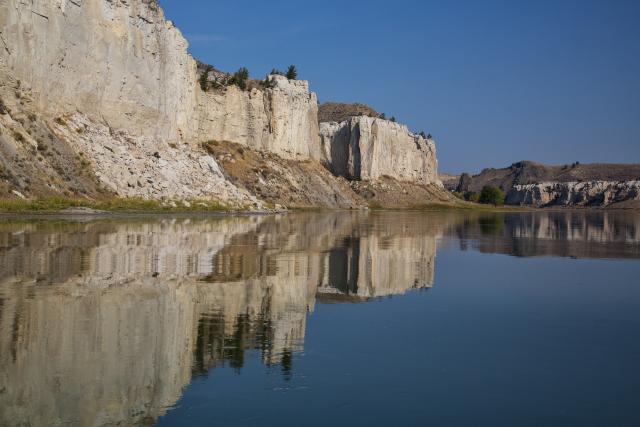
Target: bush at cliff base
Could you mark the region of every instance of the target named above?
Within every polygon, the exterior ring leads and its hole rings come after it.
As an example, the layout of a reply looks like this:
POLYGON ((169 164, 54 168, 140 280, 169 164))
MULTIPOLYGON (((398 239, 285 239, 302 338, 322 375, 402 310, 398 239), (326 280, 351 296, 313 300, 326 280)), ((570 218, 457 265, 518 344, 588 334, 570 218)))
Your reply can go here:
POLYGON ((480 203, 485 204, 502 205, 504 202, 504 195, 501 189, 495 187, 489 186, 484 186, 480 194, 479 201, 480 203))

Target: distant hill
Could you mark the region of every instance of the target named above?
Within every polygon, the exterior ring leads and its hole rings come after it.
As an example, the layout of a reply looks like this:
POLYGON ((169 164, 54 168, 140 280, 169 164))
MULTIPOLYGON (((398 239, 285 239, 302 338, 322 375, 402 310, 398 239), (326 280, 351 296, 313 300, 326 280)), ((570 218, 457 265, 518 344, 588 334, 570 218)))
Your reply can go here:
POLYGON ((357 103, 351 104, 329 102, 319 105, 318 116, 319 123, 328 122, 342 122, 352 117, 361 116, 380 117, 380 114, 370 107, 364 104, 357 103))
POLYGON ((586 164, 577 163, 557 166, 550 166, 531 161, 520 161, 506 168, 497 169, 493 168, 484 169, 481 173, 473 176, 464 173, 460 178, 455 190, 464 191, 480 192, 483 186, 487 185, 499 187, 506 193, 515 185, 537 184, 544 182, 573 182, 596 181, 625 181, 640 180, 640 164, 606 164, 602 163, 586 164))

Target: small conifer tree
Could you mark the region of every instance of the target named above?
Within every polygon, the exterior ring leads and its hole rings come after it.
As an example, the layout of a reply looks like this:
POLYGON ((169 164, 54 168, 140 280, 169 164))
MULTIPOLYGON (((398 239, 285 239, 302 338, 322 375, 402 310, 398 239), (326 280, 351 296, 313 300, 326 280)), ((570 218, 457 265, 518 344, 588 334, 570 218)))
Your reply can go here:
POLYGON ((290 65, 287 70, 286 77, 290 80, 296 80, 298 75, 298 73, 295 65, 290 65))

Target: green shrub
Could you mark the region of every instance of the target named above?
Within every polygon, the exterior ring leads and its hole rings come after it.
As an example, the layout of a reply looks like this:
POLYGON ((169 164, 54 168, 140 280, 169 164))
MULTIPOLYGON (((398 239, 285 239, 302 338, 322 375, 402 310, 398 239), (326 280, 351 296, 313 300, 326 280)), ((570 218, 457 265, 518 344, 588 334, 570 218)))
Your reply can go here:
POLYGON ((504 194, 500 188, 489 186, 488 185, 483 187, 479 197, 479 202, 483 204, 492 204, 495 206, 502 205, 504 202, 504 194))
POLYGON ((464 196, 465 200, 476 203, 479 202, 479 194, 478 194, 474 192, 468 191, 464 193, 464 196))
POLYGON ((228 84, 235 85, 241 89, 245 90, 247 86, 247 81, 249 77, 249 70, 245 67, 241 67, 237 72, 233 74, 228 84))

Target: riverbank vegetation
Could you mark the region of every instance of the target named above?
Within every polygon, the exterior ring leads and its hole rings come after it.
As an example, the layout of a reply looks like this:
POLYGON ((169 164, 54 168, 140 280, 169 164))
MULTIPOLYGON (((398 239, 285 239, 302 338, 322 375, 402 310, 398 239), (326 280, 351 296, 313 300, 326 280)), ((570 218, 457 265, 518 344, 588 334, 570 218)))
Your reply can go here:
POLYGON ((461 200, 474 203, 478 203, 487 205, 502 206, 504 203, 505 196, 502 190, 496 187, 485 185, 479 194, 471 191, 461 192, 453 192, 454 196, 461 200))

